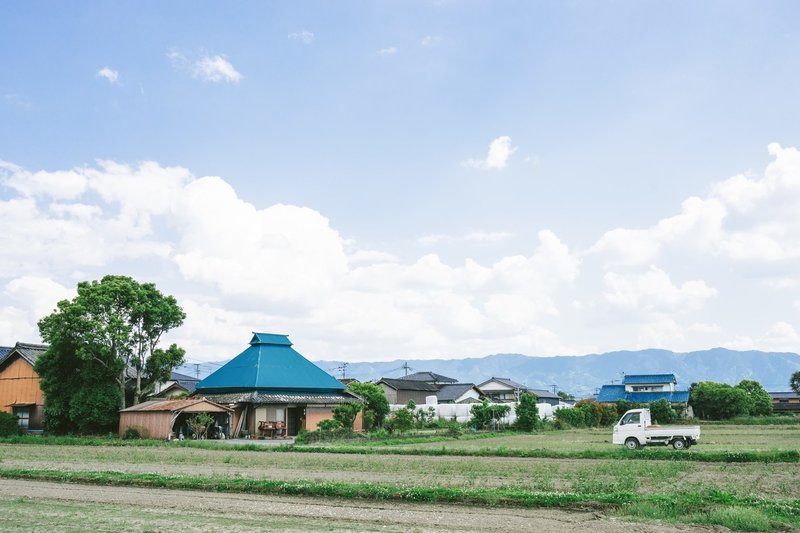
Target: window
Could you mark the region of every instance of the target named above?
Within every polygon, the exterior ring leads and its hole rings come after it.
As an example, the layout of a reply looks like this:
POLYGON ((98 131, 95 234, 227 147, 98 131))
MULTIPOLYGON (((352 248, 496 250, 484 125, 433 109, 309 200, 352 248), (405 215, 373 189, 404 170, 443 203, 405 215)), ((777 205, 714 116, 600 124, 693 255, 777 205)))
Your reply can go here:
POLYGON ((640 422, 640 413, 629 413, 628 415, 624 416, 621 423, 622 425, 633 424, 639 424, 640 422))
POLYGON ((13 414, 18 418, 18 422, 20 427, 26 430, 29 428, 30 418, 30 407, 13 407, 13 414))

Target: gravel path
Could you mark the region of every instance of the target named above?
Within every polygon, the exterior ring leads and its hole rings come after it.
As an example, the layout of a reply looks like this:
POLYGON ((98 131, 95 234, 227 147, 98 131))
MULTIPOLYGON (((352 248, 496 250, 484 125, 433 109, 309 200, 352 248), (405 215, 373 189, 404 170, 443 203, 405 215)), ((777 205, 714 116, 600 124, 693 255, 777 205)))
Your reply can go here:
POLYGON ((250 495, 142 488, 97 486, 4 479, 0 481, 0 499, 27 498, 38 501, 76 502, 82 504, 114 505, 129 509, 132 517, 138 508, 159 509, 179 509, 184 517, 193 514, 228 516, 234 526, 239 516, 264 517, 265 526, 277 517, 287 517, 328 521, 330 527, 345 527, 355 531, 366 528, 385 527, 393 530, 400 528, 406 531, 534 531, 541 533, 570 531, 599 533, 624 532, 648 533, 684 531, 728 531, 723 528, 676 526, 621 522, 594 512, 572 512, 544 509, 520 509, 357 501, 299 497, 250 495))

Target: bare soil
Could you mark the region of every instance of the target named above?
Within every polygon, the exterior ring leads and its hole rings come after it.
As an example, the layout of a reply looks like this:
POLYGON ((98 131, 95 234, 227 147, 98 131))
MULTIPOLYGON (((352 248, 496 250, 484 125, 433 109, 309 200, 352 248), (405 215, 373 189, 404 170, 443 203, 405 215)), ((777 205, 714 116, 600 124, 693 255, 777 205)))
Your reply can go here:
MULTIPOLYGON (((145 488, 93 486, 86 485, 3 479, 0 483, 0 502, 67 503, 71 512, 62 515, 52 514, 47 524, 49 529, 64 530, 76 525, 89 525, 93 508, 106 513, 112 508, 120 529, 156 531, 201 529, 199 518, 204 519, 202 530, 237 531, 257 529, 275 529, 300 531, 329 530, 452 531, 535 531, 541 533, 565 531, 603 533, 631 532, 644 533, 690 531, 728 531, 718 527, 677 526, 655 523, 635 523, 620 521, 595 512, 579 512, 543 509, 518 509, 359 501, 298 497, 216 493, 145 488), (217 520, 218 527, 209 527, 209 519, 217 520), (70 523, 59 523, 59 516, 66 516, 70 523), (149 520, 148 516, 157 516, 159 520, 149 520), (143 517, 142 510, 147 510, 149 514, 143 517)), ((29 525, 36 524, 36 517, 31 515, 29 525)))

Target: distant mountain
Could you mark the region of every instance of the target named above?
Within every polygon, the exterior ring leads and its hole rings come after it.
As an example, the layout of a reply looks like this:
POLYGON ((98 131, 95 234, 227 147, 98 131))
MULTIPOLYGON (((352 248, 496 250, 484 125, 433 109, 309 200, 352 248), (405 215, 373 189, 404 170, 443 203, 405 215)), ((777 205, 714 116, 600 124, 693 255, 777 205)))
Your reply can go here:
MULTIPOLYGON (((667 350, 651 349, 636 351, 621 351, 580 356, 534 357, 518 354, 497 354, 479 358, 418 360, 412 359, 383 362, 352 362, 347 365, 346 376, 363 380, 377 379, 381 377, 402 377, 406 371, 401 367, 406 363, 413 371, 431 371, 466 382, 480 383, 492 377, 507 377, 533 388, 563 390, 584 398, 591 395, 602 385, 621 381, 623 374, 675 373, 681 388, 688 388, 692 382, 707 380, 733 384, 745 379, 756 379, 769 391, 787 391, 790 374, 800 369, 800 354, 753 351, 735 351, 722 348, 714 349, 678 354, 667 350)), ((314 361, 319 366, 337 377, 341 377, 341 361, 314 361)))

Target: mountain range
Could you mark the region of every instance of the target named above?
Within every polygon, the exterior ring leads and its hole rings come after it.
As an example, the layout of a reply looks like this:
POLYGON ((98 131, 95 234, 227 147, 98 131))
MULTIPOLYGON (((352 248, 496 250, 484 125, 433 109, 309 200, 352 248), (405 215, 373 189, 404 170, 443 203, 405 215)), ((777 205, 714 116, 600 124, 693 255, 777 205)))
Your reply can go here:
MULTIPOLYGON (((788 352, 738 351, 721 348, 714 348, 708 350, 680 353, 659 349, 648 349, 636 351, 620 351, 579 356, 532 357, 520 354, 498 354, 475 358, 449 359, 398 359, 386 362, 348 362, 343 376, 362 380, 373 380, 383 377, 399 378, 408 373, 418 371, 431 371, 466 382, 479 384, 493 377, 506 377, 536 389, 563 390, 579 398, 591 396, 604 384, 620 383, 624 374, 675 373, 679 388, 686 389, 691 383, 705 380, 734 384, 744 379, 758 380, 769 392, 787 391, 790 375, 800 369, 800 355, 788 352)), ((193 376, 198 372, 201 378, 215 370, 227 361, 221 361, 200 366, 186 365, 175 370, 193 376)), ((322 360, 313 362, 334 376, 342 378, 343 360, 322 360)))

